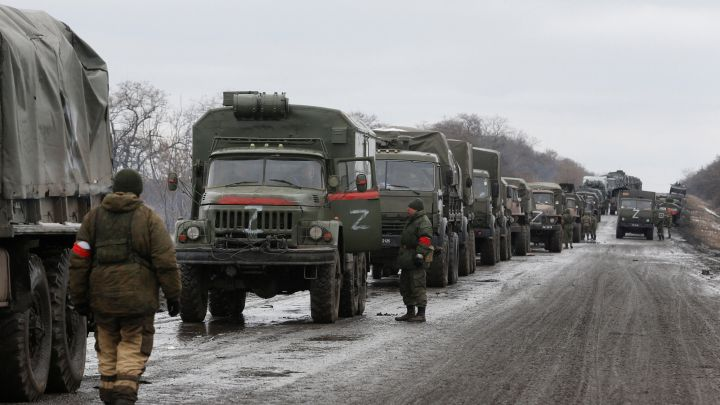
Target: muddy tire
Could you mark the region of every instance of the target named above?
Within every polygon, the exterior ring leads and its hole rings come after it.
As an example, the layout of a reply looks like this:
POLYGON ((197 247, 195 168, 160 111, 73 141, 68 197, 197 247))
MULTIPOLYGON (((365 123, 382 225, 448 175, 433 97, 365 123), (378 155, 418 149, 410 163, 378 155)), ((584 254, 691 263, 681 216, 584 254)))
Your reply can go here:
POLYGON ((180 271, 182 288, 180 297, 181 305, 180 315, 183 322, 194 323, 203 322, 207 313, 208 307, 208 291, 202 271, 200 267, 189 265, 181 265, 180 271))
POLYGON ((653 230, 654 229, 650 229, 645 232, 646 241, 647 240, 653 240, 653 235, 654 237, 653 230))
POLYGON ((618 239, 622 239, 624 236, 624 231, 621 230, 623 229, 617 228, 616 229, 616 238, 618 239))
POLYGON ((342 279, 341 266, 339 253, 335 253, 335 263, 326 265, 319 266, 316 279, 311 282, 310 296, 311 300, 311 315, 314 323, 333 323, 338 319, 339 313, 341 291, 342 279))
POLYGON ((528 250, 529 246, 529 229, 525 226, 520 226, 520 232, 517 233, 517 237, 513 241, 513 248, 514 246, 513 253, 517 256, 523 256, 527 255, 528 250))
POLYGON ((581 226, 579 223, 575 223, 573 227, 573 232, 572 239, 573 243, 579 243, 581 238, 581 226))
POLYGON ((510 242, 509 237, 509 233, 508 233, 503 236, 500 236, 500 260, 502 261, 506 261, 510 259, 508 254, 509 250, 509 246, 510 242))
POLYGON ((340 296, 340 300, 339 315, 342 317, 351 317, 355 315, 357 311, 358 298, 359 290, 357 270, 355 260, 355 255, 351 254, 345 254, 345 259, 342 271, 342 284, 340 296))
POLYGON ((247 296, 247 292, 244 290, 232 290, 212 289, 208 291, 208 305, 210 313, 214 317, 225 317, 229 316, 238 317, 243 313, 245 306, 247 296))
POLYGON ((554 253, 558 253, 562 252, 563 244, 563 230, 555 230, 550 237, 549 250, 554 253))
POLYGON ((427 273, 427 287, 445 287, 448 285, 449 277, 449 263, 450 253, 449 237, 446 237, 441 248, 441 252, 436 251, 434 252, 433 261, 427 273))
POLYGON ((473 234, 473 232, 468 230, 466 238, 465 243, 461 244, 459 252, 460 257, 460 261, 458 271, 458 276, 466 276, 470 274, 474 271, 474 240, 470 238, 473 234))
POLYGON ((364 313, 366 304, 367 296, 367 276, 368 272, 367 257, 365 253, 361 253, 356 255, 356 274, 358 278, 358 282, 359 290, 358 288, 357 307, 355 315, 361 315, 364 313))
POLYGON ((470 274, 475 273, 476 269, 476 249, 475 236, 474 231, 470 230, 468 234, 469 239, 467 244, 468 248, 468 252, 470 269, 470 274))
POLYGON ((450 254, 449 258, 448 279, 448 284, 451 285, 457 283, 459 277, 460 255, 460 250, 459 237, 457 233, 453 232, 450 236, 450 254))
POLYGON ((66 249, 50 252, 44 257, 43 264, 46 271, 50 296, 52 320, 52 345, 51 360, 46 391, 65 393, 74 392, 79 388, 84 374, 86 353, 87 327, 87 319, 75 311, 68 293, 70 251, 66 249))
POLYGON ((498 235, 496 235, 491 239, 485 238, 481 239, 480 244, 481 264, 486 265, 494 265, 499 261, 499 256, 497 250, 497 241, 498 235))
POLYGON ((378 280, 382 279, 383 273, 383 268, 379 266, 375 265, 372 265, 372 277, 374 280, 378 280))
POLYGON ((48 284, 42 262, 36 255, 30 255, 27 261, 17 257, 11 259, 11 266, 27 266, 29 271, 31 300, 29 308, 22 312, 10 314, 0 318, 0 356, 2 363, 0 370, 0 380, 2 384, 0 391, 0 401, 32 401, 36 399, 44 392, 46 388, 52 354, 52 314, 48 284))

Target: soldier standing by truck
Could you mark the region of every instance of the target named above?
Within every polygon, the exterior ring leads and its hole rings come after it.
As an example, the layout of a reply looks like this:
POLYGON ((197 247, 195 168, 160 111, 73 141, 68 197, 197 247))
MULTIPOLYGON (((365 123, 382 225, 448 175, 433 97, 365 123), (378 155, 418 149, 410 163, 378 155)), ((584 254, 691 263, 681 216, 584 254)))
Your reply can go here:
POLYGON ((151 353, 154 331, 154 315, 158 308, 158 283, 166 296, 170 317, 179 314, 180 279, 173 244, 161 218, 138 198, 143 188, 141 176, 135 170, 125 169, 117 173, 113 185, 113 192, 105 197, 101 206, 93 209, 85 216, 72 251, 70 262, 70 292, 77 311, 84 315, 93 314, 97 327, 96 344, 101 382, 99 395, 103 403, 132 404, 137 400, 139 378, 151 353))
POLYGON ((562 218, 562 222, 565 244, 565 248, 573 248, 572 241, 573 243, 573 230, 575 222, 574 216, 571 213, 570 209, 566 208, 563 214, 562 218))
POLYGON ((593 227, 594 217, 589 212, 585 212, 583 215, 581 222, 582 222, 582 239, 583 241, 587 240, 588 241, 592 240, 593 232, 593 227))
POLYGON ((664 232, 665 214, 665 210, 661 208, 659 208, 655 210, 655 225, 657 229, 658 239, 659 240, 664 240, 664 232))
POLYGON ((397 265, 401 269, 400 280, 400 291, 407 309, 406 314, 395 318, 396 321, 425 322, 425 311, 427 303, 426 284, 426 272, 432 261, 432 224, 425 214, 424 205, 421 199, 415 199, 409 204, 407 209, 408 217, 405 227, 402 233, 397 265), (417 306, 417 315, 414 311, 417 306))

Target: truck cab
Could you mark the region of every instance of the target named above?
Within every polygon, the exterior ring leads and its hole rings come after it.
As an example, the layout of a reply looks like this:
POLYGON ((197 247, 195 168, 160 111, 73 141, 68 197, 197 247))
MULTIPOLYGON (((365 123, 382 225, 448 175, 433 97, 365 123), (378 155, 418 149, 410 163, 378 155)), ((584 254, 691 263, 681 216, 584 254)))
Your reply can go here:
POLYGON ((628 233, 644 235, 648 241, 653 239, 654 226, 654 215, 656 207, 656 197, 654 192, 635 190, 623 190, 618 195, 618 217, 616 229, 616 238, 621 239, 628 233))
POLYGON ((531 241, 535 243, 543 243, 546 250, 557 253, 562 251, 563 239, 561 219, 563 211, 565 207, 565 198, 564 193, 560 185, 555 183, 541 182, 528 184, 533 194, 534 208, 530 226, 531 234, 531 241))
POLYGON ((503 177, 503 181, 507 184, 508 190, 508 194, 506 206, 509 206, 509 214, 512 219, 510 226, 511 239, 513 250, 513 254, 523 256, 529 252, 530 248, 530 227, 531 213, 533 210, 533 202, 532 195, 525 180, 521 178, 503 177))

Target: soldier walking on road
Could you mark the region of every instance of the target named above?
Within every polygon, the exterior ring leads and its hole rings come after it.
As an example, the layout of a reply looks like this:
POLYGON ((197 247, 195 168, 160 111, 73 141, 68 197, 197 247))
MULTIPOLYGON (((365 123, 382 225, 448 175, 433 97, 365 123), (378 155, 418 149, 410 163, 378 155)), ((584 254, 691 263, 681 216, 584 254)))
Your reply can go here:
POLYGON ((573 248, 572 242, 574 222, 574 218, 571 213, 570 210, 566 208, 562 216, 562 224, 564 236, 565 244, 565 248, 573 248))
POLYGON ((664 240, 664 232, 665 214, 665 210, 663 209, 656 209, 655 212, 655 219, 654 217, 656 228, 657 228, 658 240, 664 240))
POLYGON ((581 221, 582 225, 582 239, 589 241, 592 239, 592 228, 593 216, 589 212, 585 212, 582 217, 581 221))
POLYGON ((670 209, 666 209, 665 216, 665 227, 667 228, 668 238, 669 239, 671 239, 671 229, 673 225, 673 216, 670 209))
POLYGON ((426 271, 429 267, 433 257, 432 236, 432 226, 424 211, 424 205, 421 199, 415 199, 408 206, 408 218, 402 233, 397 265, 401 269, 400 280, 400 291, 407 309, 407 313, 394 319, 397 321, 426 322, 425 311, 427 303, 426 282, 426 271), (417 315, 414 311, 417 306, 417 315))
POLYGON ((592 223, 592 240, 596 242, 596 235, 598 224, 599 219, 600 217, 597 210, 593 210, 592 223))
POLYGON ((100 376, 100 399, 107 404, 134 404, 137 400, 139 378, 143 373, 153 345, 154 315, 159 306, 158 284, 165 295, 170 316, 176 316, 179 312, 180 281, 173 244, 161 218, 138 198, 143 188, 141 177, 135 170, 124 169, 116 174, 113 185, 113 193, 107 195, 100 206, 93 209, 85 216, 72 251, 70 269, 70 292, 77 311, 82 314, 94 316, 97 328, 95 334, 100 376))

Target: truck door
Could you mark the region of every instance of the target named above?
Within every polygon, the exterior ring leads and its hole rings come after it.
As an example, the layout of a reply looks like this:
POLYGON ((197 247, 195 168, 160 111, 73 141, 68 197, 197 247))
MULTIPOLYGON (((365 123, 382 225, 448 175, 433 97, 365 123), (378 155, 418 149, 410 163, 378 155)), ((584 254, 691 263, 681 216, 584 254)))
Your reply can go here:
POLYGON ((331 211, 342 223, 342 235, 344 242, 345 253, 349 253, 379 250, 381 246, 381 222, 379 193, 375 173, 374 158, 335 159, 335 164, 338 184, 335 190, 328 195, 331 211))

